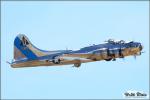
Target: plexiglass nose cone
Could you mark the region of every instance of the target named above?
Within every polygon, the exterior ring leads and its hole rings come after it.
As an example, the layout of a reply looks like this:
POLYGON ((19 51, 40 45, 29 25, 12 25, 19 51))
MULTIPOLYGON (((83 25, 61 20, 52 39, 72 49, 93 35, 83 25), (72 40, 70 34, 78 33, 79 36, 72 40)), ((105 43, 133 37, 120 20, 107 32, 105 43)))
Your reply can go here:
POLYGON ((144 48, 143 47, 140 43, 139 47, 140 51, 144 48))

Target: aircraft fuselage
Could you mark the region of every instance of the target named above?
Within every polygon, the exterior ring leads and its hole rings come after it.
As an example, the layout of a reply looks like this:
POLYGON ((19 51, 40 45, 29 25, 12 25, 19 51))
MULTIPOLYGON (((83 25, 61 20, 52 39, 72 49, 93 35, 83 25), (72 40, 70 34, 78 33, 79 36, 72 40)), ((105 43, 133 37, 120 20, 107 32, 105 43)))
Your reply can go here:
POLYGON ((22 35, 20 35, 19 37, 18 35, 18 40, 16 39, 15 47, 14 52, 16 53, 14 58, 16 59, 10 65, 14 68, 27 67, 44 66, 48 66, 63 65, 74 64, 75 67, 79 67, 81 64, 82 63, 105 60, 108 61, 114 60, 115 62, 116 58, 123 58, 127 56, 135 56, 141 54, 141 49, 142 51, 143 47, 140 42, 134 42, 132 41, 127 43, 122 40, 117 42, 110 40, 109 40, 105 43, 104 44, 94 45, 82 48, 78 50, 66 50, 48 51, 44 51, 39 49, 32 45, 26 36, 22 35), (33 56, 30 56, 27 52, 26 54, 27 50, 31 55, 33 56), (26 44, 22 46, 22 45, 20 46, 21 43, 26 44), (16 44, 19 42, 20 42, 20 44, 16 44), (23 37, 23 41, 22 39, 23 37))

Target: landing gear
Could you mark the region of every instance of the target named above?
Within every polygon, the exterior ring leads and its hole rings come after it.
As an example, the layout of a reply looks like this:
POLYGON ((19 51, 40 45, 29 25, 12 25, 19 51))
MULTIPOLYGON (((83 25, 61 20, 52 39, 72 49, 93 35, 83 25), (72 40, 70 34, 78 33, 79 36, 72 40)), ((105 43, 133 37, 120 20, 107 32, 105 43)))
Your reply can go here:
POLYGON ((79 68, 81 65, 81 63, 75 63, 74 66, 75 67, 79 68))
POLYGON ((112 61, 116 61, 115 57, 112 61))
POLYGON ((107 61, 112 61, 110 60, 115 61, 117 60, 114 58, 110 58, 108 59, 104 59, 107 61))
POLYGON ((104 60, 108 61, 111 61, 113 59, 111 58, 107 59, 104 60))
POLYGON ((52 62, 55 64, 60 64, 60 59, 54 59, 52 62))

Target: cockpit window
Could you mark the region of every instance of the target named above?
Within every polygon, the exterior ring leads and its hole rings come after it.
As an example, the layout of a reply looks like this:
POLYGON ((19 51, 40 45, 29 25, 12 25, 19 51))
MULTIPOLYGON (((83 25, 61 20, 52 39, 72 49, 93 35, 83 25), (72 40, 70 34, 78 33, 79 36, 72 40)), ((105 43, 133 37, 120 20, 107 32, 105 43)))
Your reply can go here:
POLYGON ((124 40, 114 41, 116 40, 110 39, 106 42, 113 44, 124 44, 126 42, 124 40))

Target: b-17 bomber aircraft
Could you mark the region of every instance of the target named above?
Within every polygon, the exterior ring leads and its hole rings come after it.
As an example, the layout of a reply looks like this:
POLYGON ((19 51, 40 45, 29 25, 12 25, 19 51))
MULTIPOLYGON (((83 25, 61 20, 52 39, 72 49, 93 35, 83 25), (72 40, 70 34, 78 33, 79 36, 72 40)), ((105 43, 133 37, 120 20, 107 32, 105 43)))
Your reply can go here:
POLYGON ((63 65, 74 64, 75 67, 81 67, 79 66, 83 63, 98 61, 104 60, 107 61, 115 61, 117 57, 118 58, 123 58, 127 56, 133 56, 140 55, 143 48, 142 44, 138 42, 130 41, 131 42, 126 42, 122 40, 116 41, 112 39, 110 39, 106 41, 102 44, 94 45, 82 48, 78 50, 65 50, 47 51, 39 49, 33 45, 25 35, 21 34, 20 34, 15 38, 14 43, 14 58, 12 62, 10 63, 11 67, 16 68, 28 67, 45 66, 53 66, 57 65, 58 66, 63 65))

